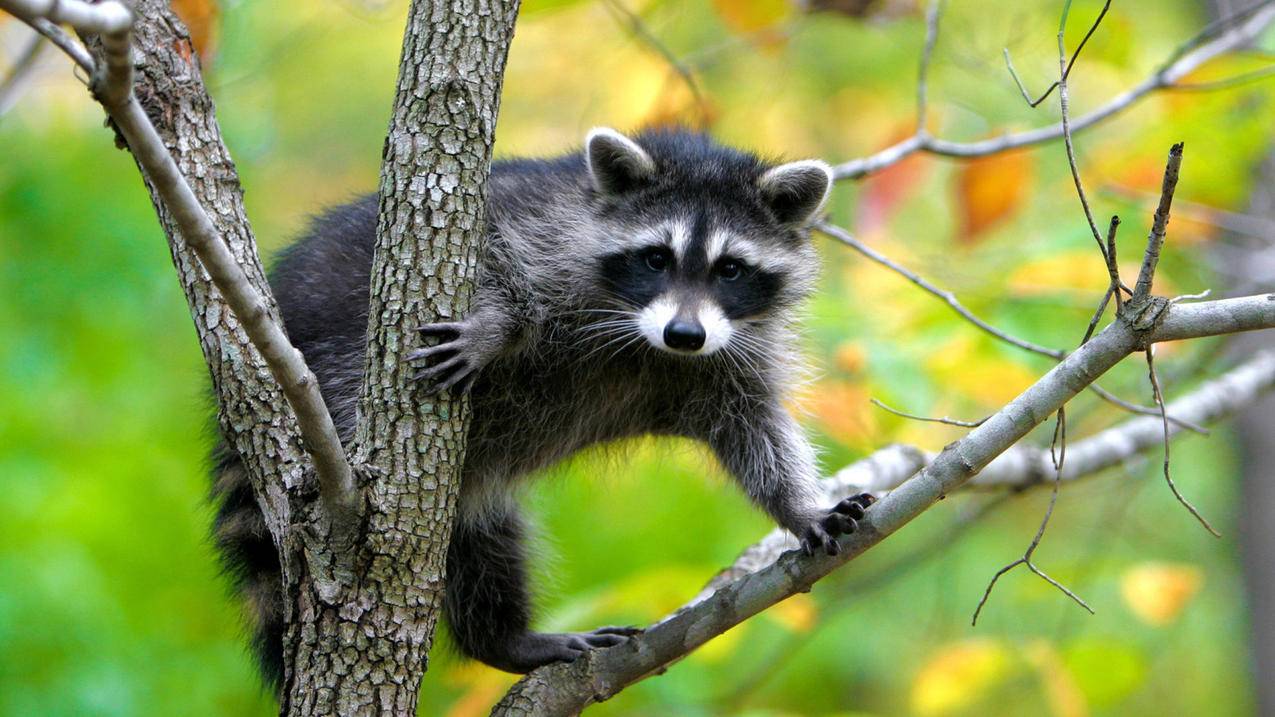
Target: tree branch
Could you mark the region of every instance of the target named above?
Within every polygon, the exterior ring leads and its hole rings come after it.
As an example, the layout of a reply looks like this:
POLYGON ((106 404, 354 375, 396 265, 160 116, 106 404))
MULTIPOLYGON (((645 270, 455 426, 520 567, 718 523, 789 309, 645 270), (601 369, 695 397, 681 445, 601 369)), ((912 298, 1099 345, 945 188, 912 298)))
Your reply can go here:
MULTIPOLYGON (((1275 19, 1275 0, 1264 0, 1222 21, 1211 25, 1182 45, 1144 81, 1112 99, 1106 104, 1072 122, 1070 130, 1077 133, 1127 109, 1148 95, 1158 91, 1175 88, 1179 80, 1211 59, 1242 46, 1254 39, 1275 19)), ((1043 143, 1063 136, 1063 126, 1059 124, 974 142, 955 142, 934 138, 926 134, 915 134, 873 155, 840 163, 833 168, 836 179, 860 179, 888 167, 917 152, 959 159, 982 157, 1017 148, 1043 143)))
POLYGON ((92 6, 77 0, 0 0, 0 6, 17 15, 68 23, 82 33, 100 33, 104 59, 95 66, 90 87, 111 118, 155 193, 156 198, 170 214, 183 241, 193 252, 262 359, 294 413, 300 437, 313 460, 322 498, 335 517, 353 513, 357 500, 351 470, 315 378, 298 350, 292 346, 266 297, 270 292, 254 286, 209 216, 133 92, 132 38, 133 14, 127 7, 113 0, 92 6))
POLYGON ((1060 362, 1051 371, 978 427, 947 447, 915 475, 872 506, 856 533, 843 540, 840 555, 805 557, 798 551, 785 552, 767 566, 721 585, 710 596, 668 617, 624 645, 590 654, 570 664, 549 666, 535 671, 516 684, 494 710, 493 715, 571 715, 591 703, 612 696, 630 684, 660 670, 722 632, 789 596, 809 589, 812 584, 897 531, 943 497, 961 487, 1111 367, 1147 343, 1275 327, 1275 294, 1237 299, 1171 306, 1158 326, 1136 329, 1123 319, 1113 323, 1060 362))

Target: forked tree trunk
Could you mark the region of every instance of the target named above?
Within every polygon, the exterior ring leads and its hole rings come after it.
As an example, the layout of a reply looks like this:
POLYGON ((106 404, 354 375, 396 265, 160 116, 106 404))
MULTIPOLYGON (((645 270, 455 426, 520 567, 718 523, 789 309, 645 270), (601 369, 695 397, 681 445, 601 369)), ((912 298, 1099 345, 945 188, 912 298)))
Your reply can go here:
MULTIPOLYGON (((286 673, 281 714, 415 714, 419 685, 425 671, 443 588, 444 564, 464 448, 467 406, 461 401, 427 399, 412 386, 401 358, 417 341, 410 329, 428 321, 459 316, 466 308, 484 225, 486 184, 505 61, 517 11, 518 0, 417 0, 411 4, 390 132, 385 145, 378 247, 373 272, 366 379, 356 446, 349 447, 365 504, 357 521, 332 521, 315 498, 309 464, 289 407, 264 364, 180 234, 179 227, 148 182, 211 371, 222 430, 243 459, 282 558, 288 627, 284 648, 286 673)), ((163 0, 136 0, 137 96, 215 226, 265 301, 265 311, 279 320, 244 210, 238 177, 220 134, 187 32, 163 0)))

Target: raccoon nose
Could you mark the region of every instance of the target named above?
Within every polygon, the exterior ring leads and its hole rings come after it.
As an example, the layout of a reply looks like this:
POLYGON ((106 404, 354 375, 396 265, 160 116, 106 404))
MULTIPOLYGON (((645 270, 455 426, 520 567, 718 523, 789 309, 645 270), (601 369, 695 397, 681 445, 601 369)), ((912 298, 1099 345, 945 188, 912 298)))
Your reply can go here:
POLYGON ((704 345, 706 337, 706 333, 702 325, 697 322, 674 319, 666 325, 663 334, 664 341, 671 349, 690 351, 696 351, 704 345))

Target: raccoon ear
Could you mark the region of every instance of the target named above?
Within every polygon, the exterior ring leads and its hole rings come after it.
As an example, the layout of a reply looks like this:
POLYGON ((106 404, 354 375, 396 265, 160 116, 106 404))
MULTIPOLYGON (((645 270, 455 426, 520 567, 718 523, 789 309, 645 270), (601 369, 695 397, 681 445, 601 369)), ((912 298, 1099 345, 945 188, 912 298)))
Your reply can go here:
POLYGON ((803 160, 777 166, 765 172, 758 180, 758 186, 767 205, 781 224, 797 227, 805 226, 816 217, 827 201, 833 181, 833 170, 827 163, 817 160, 803 160))
POLYGON ((654 176, 655 164, 649 155, 637 143, 613 129, 605 127, 596 127, 589 132, 585 140, 587 165, 594 187, 601 193, 607 195, 621 194, 645 182, 654 176))

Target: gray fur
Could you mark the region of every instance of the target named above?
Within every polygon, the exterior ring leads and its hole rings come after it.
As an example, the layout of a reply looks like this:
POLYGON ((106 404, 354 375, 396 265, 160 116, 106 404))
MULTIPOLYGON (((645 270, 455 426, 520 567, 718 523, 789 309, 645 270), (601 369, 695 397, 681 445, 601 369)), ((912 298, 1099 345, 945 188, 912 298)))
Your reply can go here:
MULTIPOLYGON (((685 436, 706 442, 756 503, 801 539, 806 550, 837 551, 836 534, 854 530, 853 509, 819 507, 814 451, 783 403, 801 370, 794 331, 795 312, 812 288, 818 264, 808 238, 808 224, 824 203, 828 183, 818 181, 819 163, 795 163, 787 171, 693 133, 652 130, 629 139, 606 129, 592 133, 586 149, 550 160, 516 160, 495 163, 489 185, 488 230, 472 312, 461 321, 428 325, 413 359, 420 370, 422 398, 428 390, 471 390, 472 413, 458 519, 448 563, 447 619, 463 652, 504 669, 523 671, 621 640, 623 630, 553 636, 531 632, 517 489, 523 479, 587 447, 643 435, 685 436), (729 341, 695 355, 677 354, 639 330, 638 316, 645 307, 632 298, 658 284, 661 295, 683 307, 713 304, 719 325, 729 319, 729 341), (628 253, 674 241, 661 226, 689 226, 667 275, 645 275, 628 253), (727 285, 721 265, 732 246, 750 260, 741 279, 727 285)), ((316 374, 341 435, 351 437, 362 375, 370 267, 376 224, 376 198, 371 196, 322 216, 307 237, 283 253, 272 279, 290 334, 316 374)), ((278 578, 259 551, 274 551, 267 538, 254 543, 237 534, 219 538, 228 561, 242 577, 249 562, 248 586, 278 578)), ((250 523, 255 504, 241 495, 247 484, 233 455, 223 460, 221 532, 250 523)), ((269 673, 278 660, 264 654, 269 673)))

